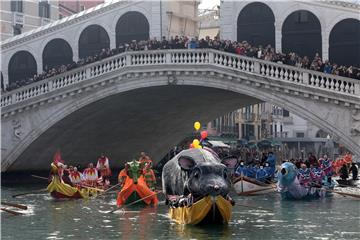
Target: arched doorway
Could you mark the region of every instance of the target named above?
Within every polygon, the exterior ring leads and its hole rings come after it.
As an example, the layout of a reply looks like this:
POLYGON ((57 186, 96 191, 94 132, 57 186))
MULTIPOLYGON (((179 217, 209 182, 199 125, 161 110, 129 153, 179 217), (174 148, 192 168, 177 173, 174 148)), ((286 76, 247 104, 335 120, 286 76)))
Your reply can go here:
POLYGON ((88 56, 93 56, 101 52, 102 49, 110 48, 110 40, 108 34, 104 28, 98 25, 90 25, 82 31, 82 32, 79 39, 79 58, 84 58, 88 56))
POLYGON ((147 19, 142 13, 134 11, 130 11, 121 16, 118 21, 116 25, 116 45, 119 46, 120 44, 132 42, 130 41, 134 40, 138 40, 136 41, 144 40, 148 40, 149 36, 149 23, 147 19))
POLYGON ((16 83, 14 82, 19 81, 27 79, 34 76, 37 72, 37 64, 35 59, 32 54, 27 51, 19 51, 14 54, 11 58, 9 62, 8 68, 9 84, 16 83))
POLYGON ((47 43, 45 47, 42 55, 43 61, 43 68, 44 70, 51 69, 51 68, 72 63, 73 59, 73 53, 70 45, 65 40, 61 39, 54 39, 47 43))
POLYGON ((237 24, 237 41, 241 42, 245 40, 247 41, 252 45, 257 46, 261 45, 265 46, 269 44, 275 48, 275 28, 274 24, 276 20, 272 11, 266 4, 258 2, 254 2, 247 5, 242 9, 238 17, 237 24))
POLYGON ((318 53, 322 55, 321 25, 319 19, 312 13, 308 11, 304 10, 300 10, 294 12, 287 17, 282 27, 282 51, 285 53, 294 52, 301 56, 307 56, 311 59, 318 53))
POLYGON ((342 65, 347 65, 360 66, 360 21, 356 19, 344 19, 336 24, 333 28, 330 33, 329 42, 329 59, 332 63, 336 63, 342 65))

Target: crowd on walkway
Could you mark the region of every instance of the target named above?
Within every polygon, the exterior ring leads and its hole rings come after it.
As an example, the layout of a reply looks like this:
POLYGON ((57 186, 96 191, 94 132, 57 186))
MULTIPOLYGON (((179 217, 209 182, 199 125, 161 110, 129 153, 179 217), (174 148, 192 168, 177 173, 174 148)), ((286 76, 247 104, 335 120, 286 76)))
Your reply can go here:
MULTIPOLYGON (((120 44, 116 49, 103 49, 99 52, 81 59, 78 61, 56 67, 49 68, 46 66, 43 73, 37 74, 30 78, 16 81, 7 86, 5 90, 8 91, 18 88, 22 86, 48 78, 75 68, 83 66, 126 51, 158 50, 167 49, 199 49, 209 48, 236 54, 293 66, 312 70, 356 79, 360 79, 360 67, 339 65, 335 63, 331 63, 327 60, 323 61, 317 52, 314 57, 306 56, 301 56, 293 52, 287 53, 276 52, 274 47, 270 45, 264 46, 253 46, 245 40, 241 42, 226 40, 221 40, 215 36, 214 40, 207 37, 205 39, 191 38, 175 36, 167 40, 164 36, 160 41, 155 38, 141 41, 135 41, 125 44, 120 44)), ((5 87, 2 81, 1 87, 3 92, 5 87)))

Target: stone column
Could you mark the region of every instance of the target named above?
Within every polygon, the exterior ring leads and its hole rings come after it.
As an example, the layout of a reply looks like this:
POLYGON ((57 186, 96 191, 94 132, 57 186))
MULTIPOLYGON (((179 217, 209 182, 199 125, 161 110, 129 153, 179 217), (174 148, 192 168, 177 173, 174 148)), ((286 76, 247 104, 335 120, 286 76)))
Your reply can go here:
POLYGON ((278 52, 282 52, 282 28, 283 22, 282 22, 275 18, 275 49, 278 52))
POLYGON ((37 69, 37 73, 40 74, 43 72, 43 60, 41 55, 37 57, 36 56, 37 69))
POLYGON ((322 31, 322 59, 323 61, 328 60, 329 60, 329 36, 330 32, 326 29, 322 31))

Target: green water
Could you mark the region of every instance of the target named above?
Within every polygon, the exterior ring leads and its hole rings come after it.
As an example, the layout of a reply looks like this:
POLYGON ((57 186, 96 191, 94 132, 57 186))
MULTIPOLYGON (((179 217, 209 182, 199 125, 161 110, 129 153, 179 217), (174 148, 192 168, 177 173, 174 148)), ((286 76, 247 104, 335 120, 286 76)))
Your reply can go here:
POLYGON ((27 213, 23 216, 15 216, 1 212, 1 239, 151 239, 360 239, 360 203, 359 199, 337 195, 330 198, 308 201, 282 201, 276 193, 259 196, 249 197, 234 197, 238 205, 234 207, 231 222, 226 226, 204 226, 200 227, 179 225, 171 221, 167 216, 167 208, 162 201, 158 208, 150 207, 131 207, 122 212, 108 213, 115 205, 115 193, 105 196, 90 200, 55 201, 47 194, 29 195, 13 199, 11 195, 42 187, 36 186, 25 187, 2 187, 2 200, 27 205, 30 209, 22 212, 27 213), (259 209, 259 207, 266 208, 265 210, 259 209))

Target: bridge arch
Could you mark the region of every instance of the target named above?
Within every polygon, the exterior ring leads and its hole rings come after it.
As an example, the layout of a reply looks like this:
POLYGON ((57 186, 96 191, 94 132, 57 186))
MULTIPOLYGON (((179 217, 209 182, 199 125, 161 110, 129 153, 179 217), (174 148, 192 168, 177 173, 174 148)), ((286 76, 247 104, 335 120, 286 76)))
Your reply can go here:
POLYGON ((342 65, 349 65, 360 66, 360 20, 351 18, 340 21, 331 29, 329 40, 329 59, 332 63, 336 63, 342 65))
POLYGON ((31 53, 27 51, 22 50, 17 52, 11 57, 8 66, 9 85, 10 84, 15 83, 17 81, 21 81, 34 76, 37 72, 37 65, 36 61, 34 57, 31 53))
POLYGON ((55 67, 72 63, 73 59, 73 52, 71 47, 69 43, 65 40, 60 38, 56 38, 48 42, 45 47, 42 54, 43 62, 43 70, 50 69, 54 67, 55 67))
POLYGON ((133 40, 137 40, 137 41, 149 39, 149 35, 150 27, 148 20, 145 15, 140 12, 136 11, 129 11, 122 15, 118 20, 115 28, 116 36, 116 46, 119 46, 120 44, 127 43, 131 42, 133 40))
POLYGON ((275 17, 273 12, 271 8, 267 4, 260 2, 254 2, 246 5, 240 12, 238 16, 237 23, 237 41, 241 42, 245 40, 251 44, 257 46, 261 45, 265 46, 269 44, 275 48, 275 17))
POLYGON ((84 58, 88 56, 92 56, 101 52, 102 49, 110 48, 110 39, 108 34, 106 30, 101 26, 96 24, 94 24, 87 26, 81 33, 78 41, 79 53, 79 58, 84 58))
POLYGON ((286 17, 282 26, 282 51, 286 53, 293 52, 297 53, 301 56, 308 56, 311 60, 317 52, 322 56, 322 32, 321 25, 320 21, 316 15, 310 11, 306 10, 297 10, 286 17))
MULTIPOLYGON (((7 161, 19 158, 23 160, 33 155, 35 149, 42 147, 47 149, 43 155, 34 158, 48 161, 55 150, 54 146, 69 150, 75 144, 66 142, 55 142, 62 139, 59 135, 64 134, 70 135, 78 143, 90 138, 98 140, 113 132, 123 124, 127 130, 127 124, 132 123, 132 118, 116 119, 116 113, 111 123, 104 124, 110 128, 100 131, 97 125, 92 127, 93 131, 87 131, 90 135, 77 135, 76 130, 83 127, 81 120, 91 121, 103 124, 112 111, 106 112, 104 107, 110 105, 116 97, 139 90, 147 91, 157 87, 169 87, 173 88, 190 86, 199 89, 208 88, 225 92, 221 100, 204 95, 200 90, 193 92, 192 96, 182 96, 187 101, 181 102, 182 109, 188 113, 182 116, 178 112, 178 106, 163 100, 159 101, 166 107, 162 120, 157 126, 161 131, 160 135, 154 134, 156 128, 151 125, 159 116, 154 119, 148 118, 146 114, 142 115, 151 104, 157 94, 150 94, 151 98, 143 102, 143 111, 139 111, 141 121, 136 122, 143 125, 137 125, 136 129, 142 129, 140 135, 133 133, 136 139, 143 138, 142 131, 150 135, 156 135, 156 139, 150 137, 152 145, 148 147, 157 149, 157 156, 161 156, 159 148, 169 149, 181 139, 194 120, 209 121, 218 116, 224 114, 240 107, 245 103, 249 105, 263 101, 267 101, 296 113, 305 119, 311 121, 326 131, 342 139, 347 145, 346 135, 340 129, 336 129, 331 122, 310 110, 308 105, 301 101, 301 98, 288 98, 286 94, 282 94, 278 92, 270 92, 251 84, 246 84, 224 76, 224 72, 213 67, 214 74, 205 75, 201 74, 192 75, 186 74, 181 74, 175 78, 178 85, 170 85, 167 75, 141 76, 131 79, 124 78, 120 81, 116 81, 115 85, 109 84, 102 88, 97 87, 94 93, 80 96, 62 104, 46 121, 42 121, 41 125, 24 136, 22 143, 17 145, 8 156, 7 161), (174 124, 168 124, 174 119, 179 122, 175 125, 179 128, 174 128, 174 124), (95 104, 101 104, 95 109, 90 109, 95 104), (71 118, 74 124, 70 125, 71 118), (164 139, 158 139, 161 135, 164 139), (71 126, 68 130, 66 126, 71 126)), ((134 96, 146 96, 146 91, 128 98, 124 98, 115 102, 135 107, 139 104, 134 96)), ((127 116, 133 116, 135 109, 126 109, 120 113, 127 116)), ((113 144, 107 145, 115 149, 122 139, 116 139, 113 144)), ((141 69, 142 73, 150 73, 154 71, 153 67, 141 69)), ((83 156, 88 159, 99 153, 90 152, 83 156)), ((116 155, 115 158, 125 160, 124 156, 116 155)), ((113 110, 119 111, 119 106, 115 104, 113 110)), ((90 151, 103 151, 104 149, 95 148, 90 151)), ((170 92, 168 88, 163 92, 175 93, 179 91, 170 92)), ((131 71, 124 73, 127 77, 131 71)), ((75 156, 77 160, 82 156, 75 156)), ((186 94, 190 91, 182 91, 186 94)), ((157 109, 163 109, 157 105, 157 109)), ((77 152, 73 148, 71 152, 77 152)), ((139 148, 133 151, 141 150, 139 148)))

